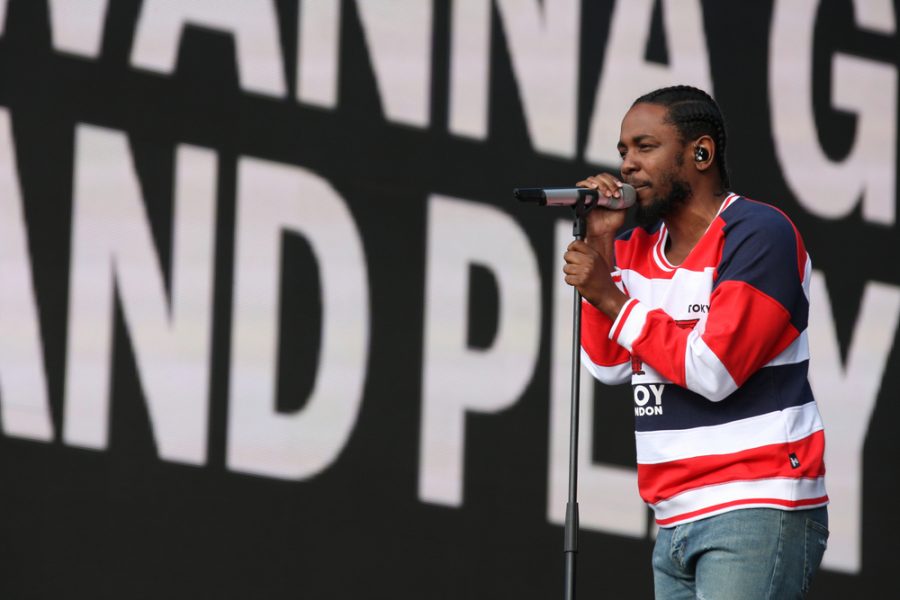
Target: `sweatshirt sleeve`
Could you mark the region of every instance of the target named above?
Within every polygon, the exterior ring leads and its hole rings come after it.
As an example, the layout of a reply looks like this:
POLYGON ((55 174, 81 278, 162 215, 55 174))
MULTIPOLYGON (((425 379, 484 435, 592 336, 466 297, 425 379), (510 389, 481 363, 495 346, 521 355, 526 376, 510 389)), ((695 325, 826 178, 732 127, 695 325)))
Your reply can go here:
POLYGON ((714 281, 706 324, 702 331, 680 327, 671 316, 659 309, 652 310, 634 298, 628 301, 612 324, 609 336, 624 349, 651 366, 666 378, 713 401, 719 401, 732 393, 756 372, 784 353, 798 359, 798 352, 787 352, 806 331, 808 314, 808 285, 810 262, 801 238, 791 222, 781 213, 772 208, 764 218, 745 219, 724 225, 724 242, 714 281))
MULTIPOLYGON (((629 382, 631 375, 631 364, 632 358, 630 352, 610 338, 610 332, 612 325, 612 320, 588 302, 583 300, 582 309, 581 362, 594 377, 605 384, 614 385, 629 382)), ((613 278, 616 283, 621 286, 621 276, 617 273, 613 273, 613 278)))

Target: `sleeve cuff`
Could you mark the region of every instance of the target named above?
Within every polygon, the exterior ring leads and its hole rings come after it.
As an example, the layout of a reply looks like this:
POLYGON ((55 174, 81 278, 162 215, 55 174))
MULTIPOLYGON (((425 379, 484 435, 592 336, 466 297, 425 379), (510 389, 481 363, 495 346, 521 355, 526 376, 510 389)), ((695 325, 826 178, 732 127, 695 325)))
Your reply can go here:
POLYGON ((609 339, 613 340, 630 352, 632 352, 632 344, 638 338, 642 331, 646 322, 649 309, 636 299, 633 298, 628 300, 619 313, 612 325, 610 330, 609 339))
POLYGON ((622 271, 616 267, 610 274, 612 280, 619 290, 626 294, 627 292, 622 281, 622 271))

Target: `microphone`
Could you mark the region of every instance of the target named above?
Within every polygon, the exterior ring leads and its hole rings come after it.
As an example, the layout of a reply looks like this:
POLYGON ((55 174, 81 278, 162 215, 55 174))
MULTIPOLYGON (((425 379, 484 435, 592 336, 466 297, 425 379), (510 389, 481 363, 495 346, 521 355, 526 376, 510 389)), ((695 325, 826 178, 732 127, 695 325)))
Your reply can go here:
POLYGON ((516 199, 523 202, 533 202, 543 206, 574 206, 581 198, 587 208, 598 206, 615 210, 626 209, 634 204, 636 199, 636 192, 633 186, 623 183, 619 189, 620 197, 607 197, 595 189, 583 188, 516 188, 512 191, 516 199))

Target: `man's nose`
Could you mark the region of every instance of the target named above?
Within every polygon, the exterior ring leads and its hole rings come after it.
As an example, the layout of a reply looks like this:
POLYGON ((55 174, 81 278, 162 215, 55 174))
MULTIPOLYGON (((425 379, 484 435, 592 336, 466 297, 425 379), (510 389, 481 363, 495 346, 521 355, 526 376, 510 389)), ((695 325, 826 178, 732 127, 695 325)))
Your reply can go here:
POLYGON ((638 166, 635 161, 631 158, 631 154, 629 153, 623 157, 623 161, 620 168, 622 176, 626 177, 630 174, 638 170, 638 166))

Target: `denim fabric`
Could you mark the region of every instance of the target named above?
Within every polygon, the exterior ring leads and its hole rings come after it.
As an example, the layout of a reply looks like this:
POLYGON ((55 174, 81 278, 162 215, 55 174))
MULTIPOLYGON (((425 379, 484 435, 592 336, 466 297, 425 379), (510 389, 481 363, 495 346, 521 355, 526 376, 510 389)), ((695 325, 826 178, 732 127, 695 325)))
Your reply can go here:
POLYGON ((825 551, 828 535, 827 508, 788 511, 768 508, 741 509, 685 524, 659 530, 653 554, 655 593, 657 600, 787 600, 804 598, 825 551))

